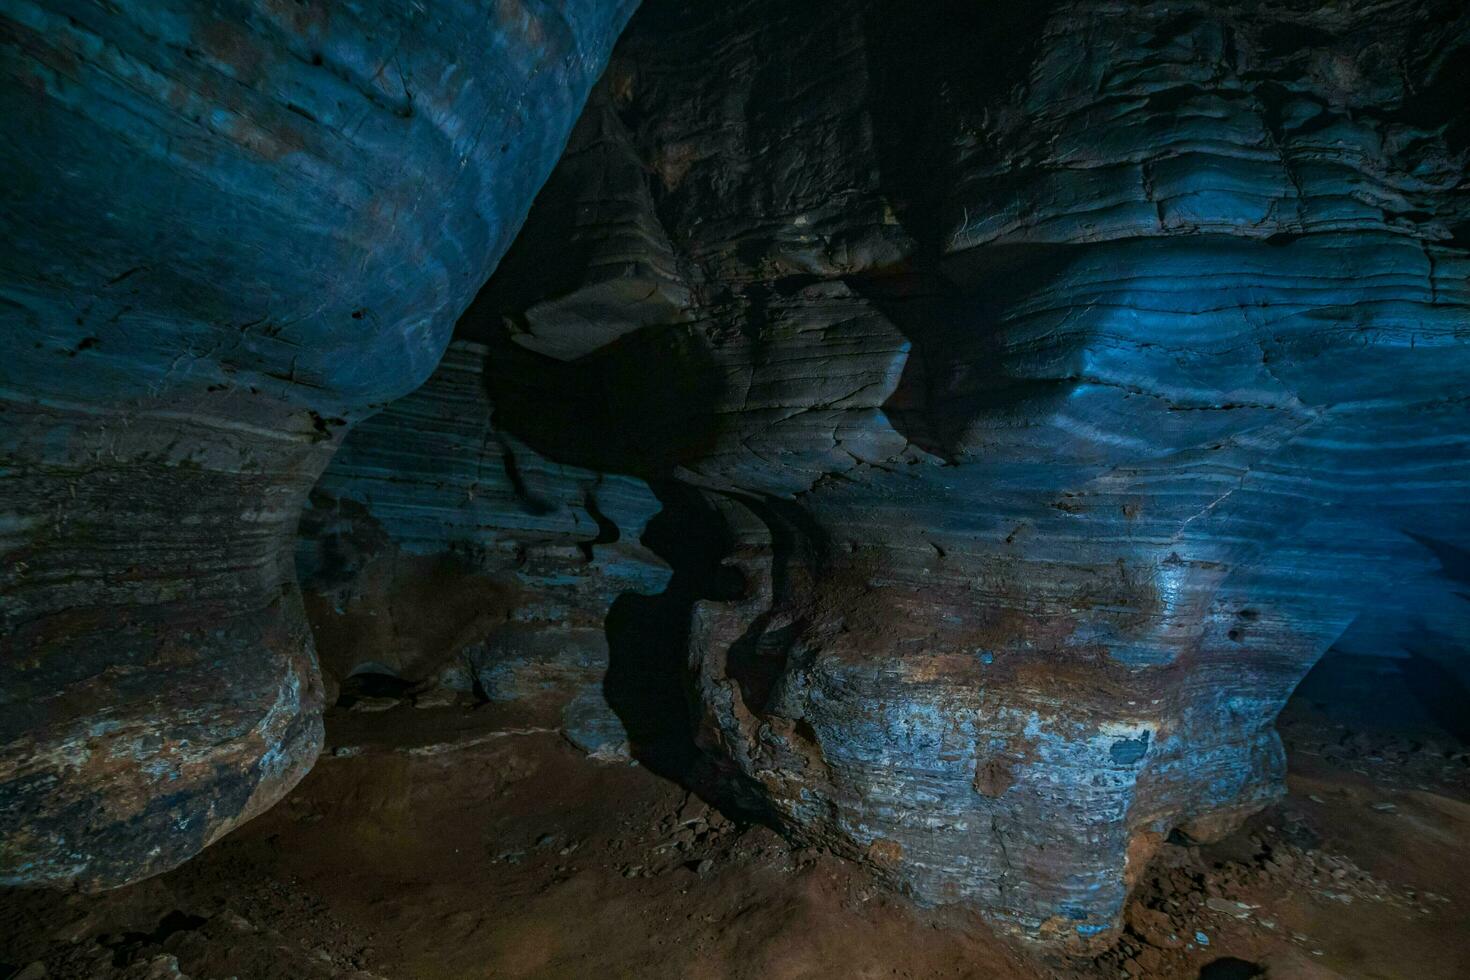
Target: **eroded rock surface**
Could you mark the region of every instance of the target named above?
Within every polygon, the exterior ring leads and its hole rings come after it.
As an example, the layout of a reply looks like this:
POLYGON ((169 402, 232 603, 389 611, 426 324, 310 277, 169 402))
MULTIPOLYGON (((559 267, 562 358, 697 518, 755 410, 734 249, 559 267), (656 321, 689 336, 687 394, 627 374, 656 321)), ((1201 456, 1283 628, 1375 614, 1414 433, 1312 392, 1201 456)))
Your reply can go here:
POLYGON ((7 247, 0 261, 0 456, 0 883, 114 885, 171 867, 281 796, 311 764, 321 743, 320 680, 292 569, 292 533, 307 493, 349 424, 419 385, 437 364, 455 320, 513 238, 634 4, 630 0, 424 4, 19 2, 0 11, 0 166, 7 247))
POLYGON ((7 253, 0 261, 8 358, 0 371, 0 881, 110 885, 172 866, 286 792, 318 751, 322 687, 304 610, 334 680, 365 670, 522 707, 596 755, 657 744, 689 694, 705 758, 730 794, 800 839, 867 863, 924 903, 963 903, 1025 937, 1086 946, 1106 941, 1146 860, 1170 831, 1211 838, 1278 794, 1283 756, 1271 722, 1302 673, 1340 636, 1462 650, 1470 510, 1468 110, 1470 16, 1458 2, 1232 3, 652 2, 622 45, 520 238, 439 365, 452 325, 512 240, 632 5, 588 0, 432 5, 91 5, 12 3, 3 17, 7 253), (292 569, 291 536, 309 492, 348 427, 392 402, 355 430, 310 499, 292 569))
MULTIPOLYGON (((488 351, 482 344, 456 340, 427 384, 356 428, 315 489, 301 524, 298 563, 324 669, 343 680, 360 671, 384 672, 414 685, 434 685, 521 709, 529 723, 561 728, 571 740, 594 755, 625 758, 627 735, 613 708, 631 711, 614 690, 607 697, 611 644, 630 643, 616 627, 611 609, 621 596, 656 596, 669 585, 669 567, 639 540, 662 505, 642 479, 555 463, 495 427, 485 373, 488 351)), ((612 686, 629 669, 619 662, 612 686)))
POLYGON ((699 573, 738 572, 744 586, 695 588, 689 656, 704 748, 795 836, 868 862, 924 902, 966 902, 1020 935, 1096 945, 1116 929, 1128 886, 1171 829, 1208 839, 1279 794, 1283 760, 1272 721, 1302 673, 1364 611, 1429 604, 1438 570, 1433 551, 1470 542, 1470 437, 1465 86, 1470 22, 1459 4, 1049 4, 1008 13, 993 5, 848 3, 804 5, 754 1, 722 5, 652 3, 629 32, 513 251, 462 325, 487 348, 497 428, 563 463, 694 487, 708 509, 681 518, 716 520, 722 549, 699 573))

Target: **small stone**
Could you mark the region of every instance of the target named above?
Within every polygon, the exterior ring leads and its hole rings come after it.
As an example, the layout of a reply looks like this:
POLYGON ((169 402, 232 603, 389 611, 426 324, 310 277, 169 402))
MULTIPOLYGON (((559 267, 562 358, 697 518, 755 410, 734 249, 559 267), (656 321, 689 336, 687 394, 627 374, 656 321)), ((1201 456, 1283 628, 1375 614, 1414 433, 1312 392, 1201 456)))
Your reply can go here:
POLYGON ((242 916, 232 911, 227 910, 214 917, 238 933, 251 933, 255 931, 254 925, 242 916))
POLYGON ((350 710, 356 712, 379 712, 389 710, 396 707, 401 703, 399 699, 390 697, 360 697, 354 701, 350 710))
POLYGON ((681 824, 705 823, 710 812, 708 805, 697 797, 691 794, 680 808, 676 818, 681 824))
POLYGON ((436 685, 418 694, 413 697, 413 707, 423 709, 454 707, 458 702, 461 693, 450 688, 436 685))
POLYGON ((340 697, 340 682, 333 672, 325 668, 321 668, 321 675, 324 696, 323 701, 324 707, 335 707, 340 697))
POLYGON ((180 970, 177 958, 169 954, 159 954, 146 962, 135 962, 118 980, 189 980, 180 970))
POLYGON ((1162 949, 1178 949, 1182 944, 1168 915, 1161 911, 1134 904, 1127 913, 1127 921, 1134 931, 1152 946, 1162 949))
POLYGON ((48 974, 45 965, 40 961, 34 961, 26 966, 16 973, 12 975, 11 980, 43 980, 48 974))
POLYGON ((708 857, 699 861, 696 867, 696 873, 701 876, 705 876, 713 870, 714 866, 714 861, 708 857))
POLYGON ((1207 908, 1237 918, 1246 918, 1250 916, 1250 907, 1242 903, 1215 897, 1209 897, 1205 903, 1207 908))
POLYGON ((1389 813, 1396 812, 1397 808, 1395 804, 1386 802, 1379 802, 1371 805, 1371 808, 1376 811, 1389 813))

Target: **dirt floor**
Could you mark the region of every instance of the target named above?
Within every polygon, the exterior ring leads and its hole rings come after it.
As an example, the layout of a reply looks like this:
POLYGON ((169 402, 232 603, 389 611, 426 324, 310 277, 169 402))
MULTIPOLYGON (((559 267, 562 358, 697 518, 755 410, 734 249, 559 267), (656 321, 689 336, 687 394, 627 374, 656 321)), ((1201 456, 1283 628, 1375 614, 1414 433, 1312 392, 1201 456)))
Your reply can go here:
MULTIPOLYGON (((862 873, 824 855, 794 850, 765 827, 739 827, 641 766, 589 761, 552 731, 511 728, 477 708, 399 706, 377 713, 334 711, 327 727, 332 747, 291 798, 172 873, 97 897, 0 892, 0 978, 390 978, 1017 978, 1384 978, 1462 980, 1470 976, 1470 754, 1429 723, 1380 730, 1304 697, 1296 699, 1281 722, 1292 762, 1289 798, 1222 843, 1200 848, 1183 839, 1167 847, 1129 908, 1127 933, 1114 951, 1089 962, 1043 959, 1000 942, 970 915, 913 909, 875 888, 862 873)), ((1368 681, 1380 703, 1387 688, 1368 681)))

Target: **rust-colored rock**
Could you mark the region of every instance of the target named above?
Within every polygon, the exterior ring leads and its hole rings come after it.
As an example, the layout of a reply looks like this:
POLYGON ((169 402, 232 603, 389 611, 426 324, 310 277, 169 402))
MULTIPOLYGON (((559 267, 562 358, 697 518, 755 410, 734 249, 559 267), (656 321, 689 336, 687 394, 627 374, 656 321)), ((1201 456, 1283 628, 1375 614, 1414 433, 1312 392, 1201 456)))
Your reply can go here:
POLYGON ((575 0, 555 4, 107 3, 20 0, 0 10, 0 207, 8 243, 0 263, 0 799, 0 884, 110 886, 168 869, 284 794, 313 761, 321 743, 321 684, 292 568, 292 536, 305 497, 349 424, 422 383, 440 359, 454 321, 511 241, 634 3, 575 0))

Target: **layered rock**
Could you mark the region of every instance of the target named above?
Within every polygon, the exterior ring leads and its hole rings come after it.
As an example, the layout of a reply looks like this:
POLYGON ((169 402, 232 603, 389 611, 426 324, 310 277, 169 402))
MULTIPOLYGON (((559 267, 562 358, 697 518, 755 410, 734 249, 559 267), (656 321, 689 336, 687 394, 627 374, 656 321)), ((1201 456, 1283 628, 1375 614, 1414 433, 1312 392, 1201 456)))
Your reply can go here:
POLYGON ((0 379, 0 883, 110 886, 170 868, 283 794, 311 764, 321 741, 320 682, 291 564, 292 532, 308 491, 349 424, 420 384, 439 360, 453 323, 514 236, 633 5, 623 0, 474 4, 82 3, 20 0, 0 12, 3 209, 9 246, 0 260, 0 332, 7 353, 0 379))
POLYGON ((1217 834, 1279 793, 1283 756, 1271 722, 1298 679, 1351 622, 1392 595, 1411 607, 1434 593, 1407 583, 1432 567, 1424 542, 1470 544, 1466 153, 1470 20, 1453 5, 1411 1, 1333 6, 1067 3, 1007 15, 984 6, 752 1, 725 6, 653 3, 634 24, 517 245, 462 327, 492 350, 487 376, 500 429, 564 463, 684 483, 720 518, 724 568, 744 579, 740 597, 694 602, 689 659, 705 748, 793 835, 866 861, 924 902, 965 902, 1023 936, 1086 945, 1107 939, 1142 863, 1171 830, 1217 834))
POLYGON ((386 673, 419 687, 435 685, 516 709, 526 723, 561 728, 572 741, 597 756, 626 757, 627 735, 604 692, 612 643, 621 639, 608 625, 611 607, 624 594, 656 596, 669 585, 669 568, 639 540, 662 505, 643 480, 554 463, 495 427, 484 373, 488 352, 482 344, 456 340, 427 384, 356 428, 319 482, 301 521, 298 566, 324 669, 343 680, 360 671, 386 673))

